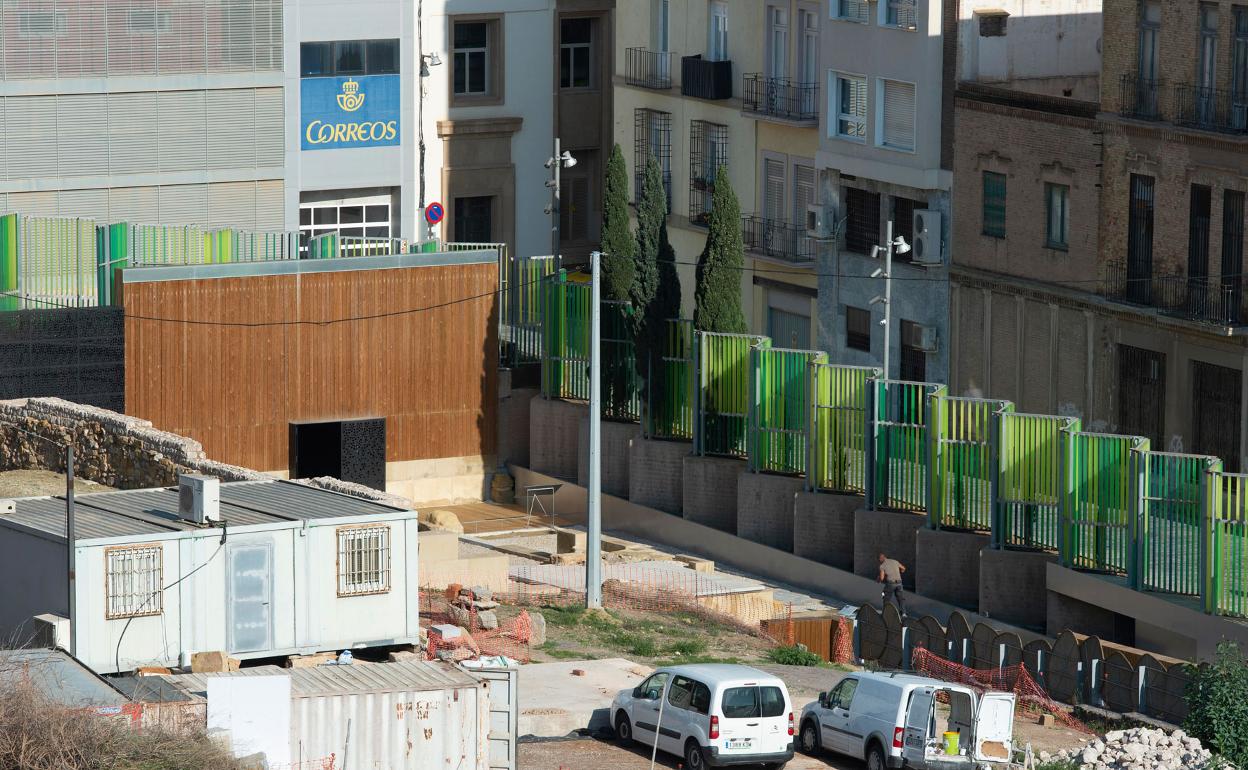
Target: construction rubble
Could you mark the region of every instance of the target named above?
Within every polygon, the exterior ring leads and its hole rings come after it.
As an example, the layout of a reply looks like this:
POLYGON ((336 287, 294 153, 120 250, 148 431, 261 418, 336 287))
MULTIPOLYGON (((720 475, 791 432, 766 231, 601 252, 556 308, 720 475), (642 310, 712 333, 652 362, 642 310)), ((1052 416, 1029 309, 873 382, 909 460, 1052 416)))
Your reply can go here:
POLYGON ((1228 767, 1202 746, 1198 739, 1178 730, 1168 734, 1163 729, 1135 728, 1111 731, 1080 748, 1065 750, 1050 756, 1046 751, 1039 754, 1040 762, 1077 762, 1081 770, 1199 770, 1228 767))

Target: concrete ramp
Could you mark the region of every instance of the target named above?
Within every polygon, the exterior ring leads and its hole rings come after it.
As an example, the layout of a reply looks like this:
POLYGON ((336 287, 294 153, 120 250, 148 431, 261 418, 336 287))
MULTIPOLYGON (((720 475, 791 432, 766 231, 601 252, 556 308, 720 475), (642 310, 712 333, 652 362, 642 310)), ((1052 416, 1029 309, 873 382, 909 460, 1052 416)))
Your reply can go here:
POLYGON ((618 691, 636 687, 651 669, 620 658, 598 660, 570 661, 525 665, 520 668, 518 685, 521 698, 518 726, 519 736, 562 737, 581 729, 597 730, 609 726, 609 707, 618 691), (584 672, 578 676, 574 671, 584 672))

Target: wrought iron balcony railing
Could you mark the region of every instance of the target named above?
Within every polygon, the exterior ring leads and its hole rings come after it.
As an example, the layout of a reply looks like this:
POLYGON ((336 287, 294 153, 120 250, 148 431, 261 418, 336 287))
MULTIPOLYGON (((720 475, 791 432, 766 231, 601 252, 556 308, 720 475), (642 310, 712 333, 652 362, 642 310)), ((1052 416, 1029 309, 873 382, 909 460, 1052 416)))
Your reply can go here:
POLYGON ((1162 83, 1158 80, 1141 78, 1134 74, 1127 74, 1122 77, 1120 84, 1121 114, 1126 117, 1148 120, 1161 120, 1159 97, 1162 83))
POLYGON ((682 57, 681 62, 681 93, 685 96, 713 100, 731 99, 733 79, 732 72, 732 62, 728 60, 720 61, 706 60, 699 55, 682 57))
POLYGON ((745 248, 768 257, 798 264, 812 264, 816 258, 816 243, 808 237, 804 227, 783 221, 748 214, 742 216, 742 234, 745 248))
POLYGON ((626 67, 625 80, 628 85, 659 90, 665 90, 672 88, 672 52, 652 51, 644 47, 626 48, 626 67))
POLYGON ((1245 133, 1248 129, 1248 93, 1237 94, 1230 90, 1201 87, 1191 84, 1180 84, 1175 87, 1175 122, 1181 125, 1207 130, 1230 133, 1245 133))
POLYGON ((795 82, 787 79, 766 77, 759 73, 750 73, 743 76, 742 100, 744 112, 801 123, 816 123, 819 115, 818 84, 795 82))
POLYGON ((1212 277, 1188 276, 1176 274, 1154 275, 1143 270, 1131 270, 1123 262, 1112 262, 1107 265, 1103 294, 1108 298, 1156 309, 1165 314, 1190 320, 1226 326, 1239 326, 1248 324, 1248 276, 1241 274, 1212 277))

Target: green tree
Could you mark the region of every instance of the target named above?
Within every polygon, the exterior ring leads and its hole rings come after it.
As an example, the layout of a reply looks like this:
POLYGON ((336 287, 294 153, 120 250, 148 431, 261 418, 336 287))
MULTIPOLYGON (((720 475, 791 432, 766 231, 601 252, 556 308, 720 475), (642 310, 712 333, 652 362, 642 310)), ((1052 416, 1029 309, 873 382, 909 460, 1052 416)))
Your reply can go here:
POLYGON ((634 280, 636 243, 629 227, 628 192, 627 170, 623 154, 619 145, 615 144, 608 161, 604 186, 604 201, 602 225, 602 263, 600 267, 603 284, 602 299, 607 300, 628 301, 634 280))
POLYGON ((1248 662, 1235 642, 1224 642, 1219 644, 1215 660, 1207 666, 1193 667, 1186 694, 1189 710, 1184 725, 1187 732, 1201 741, 1203 745, 1238 767, 1248 767, 1248 662))
POLYGON ((636 266, 632 296, 635 328, 634 340, 637 371, 647 378, 643 398, 647 392, 651 398, 660 398, 664 388, 664 368, 660 365, 664 350, 667 319, 679 317, 681 306, 681 287, 673 250, 667 234, 667 198, 661 169, 656 159, 651 155, 646 164, 637 216, 638 220, 636 266))
POLYGON ((741 306, 741 281, 744 264, 744 249, 740 226, 741 219, 739 202, 728 181, 726 168, 720 167, 716 173, 716 182, 713 187, 708 236, 697 266, 696 279, 694 324, 697 330, 722 333, 746 333, 747 327, 741 306))

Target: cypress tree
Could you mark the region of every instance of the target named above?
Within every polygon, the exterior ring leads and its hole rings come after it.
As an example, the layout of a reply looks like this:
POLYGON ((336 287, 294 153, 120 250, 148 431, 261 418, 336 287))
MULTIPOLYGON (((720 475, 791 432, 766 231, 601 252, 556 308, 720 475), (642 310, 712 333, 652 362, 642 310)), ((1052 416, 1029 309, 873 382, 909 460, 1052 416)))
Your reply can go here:
POLYGON ((629 228, 628 189, 627 171, 624 158, 619 144, 615 144, 608 160, 604 186, 604 201, 602 225, 602 253, 601 275, 603 282, 602 299, 625 301, 630 299, 630 291, 634 281, 636 244, 629 228))
POLYGON ((652 399, 662 398, 664 385, 664 369, 661 364, 666 336, 666 320, 679 317, 681 308, 681 288, 673 250, 667 234, 667 201, 661 168, 653 156, 648 158, 638 210, 637 254, 633 298, 635 330, 634 342, 637 371, 647 378, 646 391, 652 399))
POLYGON ((717 171, 712 194, 712 207, 709 218, 709 230, 705 246, 697 264, 694 320, 697 330, 724 333, 746 333, 747 327, 741 306, 741 283, 744 264, 744 249, 740 226, 741 218, 738 200, 728 181, 726 169, 722 167, 717 171))

